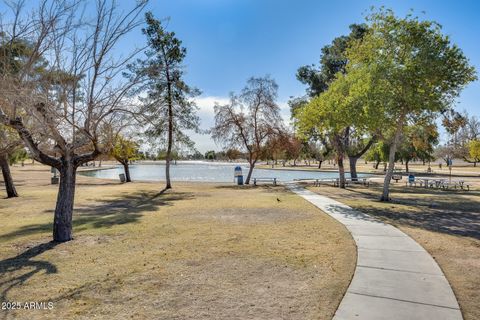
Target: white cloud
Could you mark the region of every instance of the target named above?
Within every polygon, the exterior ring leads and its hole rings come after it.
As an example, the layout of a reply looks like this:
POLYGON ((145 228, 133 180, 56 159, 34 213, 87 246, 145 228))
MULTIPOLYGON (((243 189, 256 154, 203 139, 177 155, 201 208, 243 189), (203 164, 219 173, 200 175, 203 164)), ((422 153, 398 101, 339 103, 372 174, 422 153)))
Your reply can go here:
MULTIPOLYGON (((205 96, 201 96, 194 99, 199 109, 197 113, 200 118, 200 130, 207 130, 211 129, 214 125, 214 107, 215 103, 224 104, 229 103, 229 98, 227 97, 205 96)), ((189 136, 195 143, 195 148, 201 152, 204 153, 209 150, 218 150, 222 147, 216 145, 209 134, 200 134, 193 132, 189 132, 189 136)))
POLYGON ((221 104, 226 104, 230 101, 228 97, 202 96, 201 96, 196 98, 195 97, 195 101, 198 107, 199 107, 198 114, 201 120, 200 124, 202 129, 207 129, 211 128, 214 124, 214 106, 216 103, 221 104))
MULTIPOLYGON (((205 96, 202 96, 195 98, 198 108, 199 106, 198 115, 200 118, 200 128, 203 130, 211 129, 214 125, 214 107, 215 103, 222 104, 226 104, 230 101, 229 97, 205 96)), ((203 153, 209 150, 220 150, 221 146, 216 145, 209 134, 199 134, 192 132, 188 134, 195 143, 196 149, 203 153)), ((289 126, 290 122, 290 110, 287 102, 279 102, 280 113, 286 125, 289 126)))

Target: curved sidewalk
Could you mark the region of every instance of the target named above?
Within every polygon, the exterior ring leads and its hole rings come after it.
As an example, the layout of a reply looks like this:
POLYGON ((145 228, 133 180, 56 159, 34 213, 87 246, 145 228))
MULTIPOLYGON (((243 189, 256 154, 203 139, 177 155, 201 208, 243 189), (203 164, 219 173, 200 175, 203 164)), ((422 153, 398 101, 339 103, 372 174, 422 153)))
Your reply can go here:
POLYGON ((296 185, 289 185, 291 190, 316 206, 346 226, 352 235, 357 245, 357 264, 354 275, 349 287, 334 316, 334 320, 345 320, 349 319, 364 320, 383 320, 387 319, 398 320, 430 319, 439 320, 461 320, 462 316, 455 296, 446 278, 437 264, 427 251, 411 238, 398 229, 375 219, 368 215, 327 197, 319 195, 296 185))

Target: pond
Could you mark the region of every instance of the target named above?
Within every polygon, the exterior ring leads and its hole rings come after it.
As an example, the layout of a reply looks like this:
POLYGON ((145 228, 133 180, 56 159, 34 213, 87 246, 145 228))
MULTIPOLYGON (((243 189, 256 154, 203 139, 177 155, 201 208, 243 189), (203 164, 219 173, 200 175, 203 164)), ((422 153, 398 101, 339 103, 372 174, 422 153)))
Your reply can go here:
MULTIPOLYGON (((171 166, 171 176, 173 181, 194 181, 217 182, 233 182, 234 168, 239 164, 242 168, 243 174, 245 179, 248 172, 248 165, 231 163, 222 163, 194 161, 183 161, 171 166)), ((278 181, 283 182, 293 181, 295 179, 314 179, 337 178, 339 173, 335 172, 301 171, 299 170, 279 170, 259 169, 255 168, 251 177, 267 177, 271 178, 276 177, 278 181)), ((162 162, 157 164, 135 164, 130 166, 130 171, 132 180, 137 180, 158 181, 165 180, 165 166, 162 162)), ((107 179, 118 179, 120 173, 123 173, 123 167, 119 166, 115 168, 82 172, 78 174, 107 179)))

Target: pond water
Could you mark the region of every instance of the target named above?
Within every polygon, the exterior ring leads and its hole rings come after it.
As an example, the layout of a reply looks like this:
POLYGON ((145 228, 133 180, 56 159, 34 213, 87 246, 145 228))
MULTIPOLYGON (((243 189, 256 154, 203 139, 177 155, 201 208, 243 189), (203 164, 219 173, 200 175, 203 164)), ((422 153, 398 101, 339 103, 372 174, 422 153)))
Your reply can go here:
MULTIPOLYGON (((171 176, 173 181, 194 181, 217 182, 233 182, 234 169, 236 165, 240 165, 245 179, 248 172, 248 165, 231 163, 214 163, 195 161, 183 161, 171 166, 171 176)), ((255 168, 251 177, 267 177, 271 178, 276 177, 278 181, 283 182, 293 181, 295 179, 311 179, 338 178, 338 172, 324 172, 291 170, 277 170, 259 169, 255 168)), ((165 180, 165 164, 157 163, 159 164, 135 164, 130 166, 130 172, 132 180, 141 180, 158 181, 165 180)), ((120 173, 123 173, 123 166, 110 169, 81 172, 79 174, 107 179, 118 179, 120 173)))

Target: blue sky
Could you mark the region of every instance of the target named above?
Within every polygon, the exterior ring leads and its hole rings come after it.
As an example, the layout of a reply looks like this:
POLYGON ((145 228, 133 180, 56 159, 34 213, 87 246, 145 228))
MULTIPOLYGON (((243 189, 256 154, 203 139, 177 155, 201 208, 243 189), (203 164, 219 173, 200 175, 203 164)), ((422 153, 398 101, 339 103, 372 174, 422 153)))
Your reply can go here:
MULTIPOLYGON (((349 33, 349 24, 364 22, 364 16, 371 6, 391 8, 402 17, 411 9, 421 17, 439 22, 443 27, 443 32, 451 37, 452 41, 458 45, 476 68, 480 71, 480 44, 478 32, 480 32, 480 1, 403 0, 399 1, 351 0, 352 1, 289 0, 151 0, 146 9, 153 12, 158 19, 169 18, 168 29, 175 32, 187 49, 186 68, 186 79, 189 84, 200 89, 203 93, 198 101, 203 130, 213 126, 213 106, 215 101, 225 102, 231 91, 239 91, 251 76, 271 75, 279 85, 279 103, 282 108, 282 114, 287 120, 289 116, 286 104, 290 96, 299 96, 304 94, 306 88, 294 77, 299 66, 318 62, 321 48, 331 42, 333 38, 349 33)), ((466 110, 471 114, 480 116, 480 82, 478 81, 466 87, 458 101, 457 110, 466 110)), ((145 44, 145 37, 137 29, 122 44, 120 51, 130 51, 133 46, 141 46, 145 44)), ((199 150, 203 152, 209 149, 219 150, 220 146, 215 146, 209 136, 193 135, 199 150)), ((122 6, 130 8, 134 0, 117 0, 122 6)), ((36 1, 27 1, 27 7, 36 6, 36 1)), ((0 9, 4 12, 4 5, 0 1, 0 9)))
MULTIPOLYGON (((444 33, 450 36, 453 42, 460 46, 473 65, 480 71, 480 42, 477 35, 480 30, 480 1, 324 1, 302 0, 290 1, 256 0, 178 0, 174 1, 153 1, 148 8, 159 18, 169 17, 168 29, 176 32, 187 49, 186 68, 186 78, 188 82, 202 90, 201 114, 204 129, 212 125, 212 102, 228 96, 229 92, 241 90, 249 76, 259 76, 270 74, 279 83, 279 103, 284 106, 283 115, 289 116, 284 103, 292 96, 303 95, 305 87, 296 80, 295 74, 298 67, 306 64, 317 63, 319 59, 320 49, 335 37, 348 33, 348 26, 353 23, 364 22, 364 16, 372 5, 377 7, 382 6, 393 9, 397 14, 403 16, 411 9, 419 16, 439 22, 443 27, 444 33)), ((458 109, 480 116, 480 83, 477 81, 464 90, 458 102, 458 109)), ((212 148, 217 149, 206 137, 196 137, 198 148, 202 151, 212 148)))

